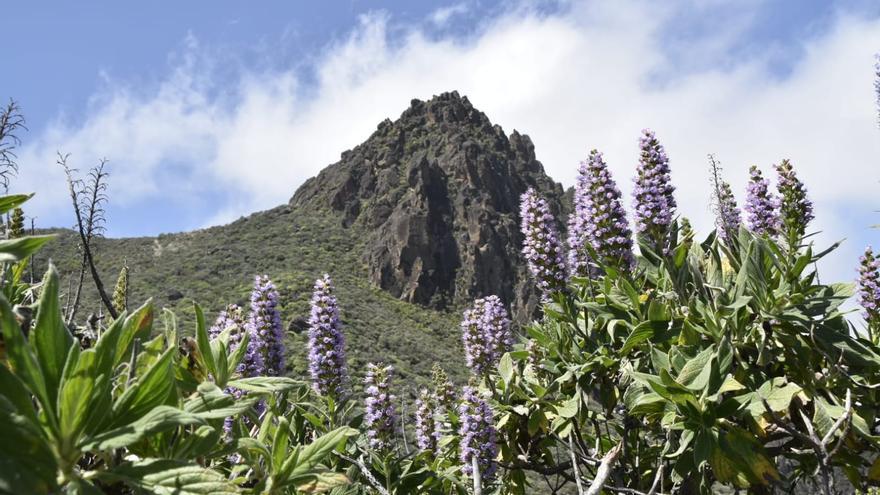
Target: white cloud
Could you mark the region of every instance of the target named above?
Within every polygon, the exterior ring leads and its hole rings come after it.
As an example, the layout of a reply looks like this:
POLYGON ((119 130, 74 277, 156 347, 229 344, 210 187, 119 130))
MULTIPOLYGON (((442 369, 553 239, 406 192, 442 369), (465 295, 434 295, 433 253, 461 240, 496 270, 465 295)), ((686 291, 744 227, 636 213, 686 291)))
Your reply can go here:
MULTIPOLYGON (((114 166, 113 200, 137 202, 156 195, 196 193, 207 180, 221 188, 228 199, 207 222, 220 222, 286 201, 300 183, 368 137, 382 119, 399 115, 414 97, 424 99, 455 88, 509 132, 515 128, 533 137, 539 158, 554 178, 571 185, 577 163, 593 147, 603 150, 621 187, 628 193, 637 155, 637 135, 644 126, 655 129, 671 157, 681 210, 704 229, 712 224, 707 202, 706 153, 716 153, 736 191, 743 191, 747 165, 758 164, 770 173, 770 164, 791 157, 817 204, 817 226, 827 232, 823 240, 846 237, 853 211, 868 213, 878 207, 880 141, 872 95, 872 50, 880 46, 880 21, 840 15, 829 31, 805 41, 803 55, 783 77, 762 54, 709 69, 679 71, 661 43, 680 11, 634 2, 578 2, 558 14, 541 14, 522 6, 487 22, 466 40, 426 34, 418 28, 401 28, 386 14, 366 14, 349 36, 330 44, 313 63, 314 82, 308 83, 300 68, 268 73, 244 73, 233 87, 222 87, 188 57, 154 93, 145 95, 114 84, 93 99, 86 121, 54 124, 22 151, 23 183, 39 193, 35 207, 46 215, 65 200, 58 170, 48 165, 56 149, 70 151, 80 164, 106 155, 114 166)), ((721 57, 752 20, 748 10, 726 24, 732 27, 676 47, 684 56, 692 52, 702 68, 713 55, 721 57)), ((829 264, 835 274, 850 276, 855 244, 829 264)), ((465 4, 433 13, 438 25, 449 21, 465 4)), ((188 55, 201 50, 189 39, 188 55)))
POLYGON ((455 4, 437 9, 429 15, 429 19, 436 27, 444 27, 456 16, 465 14, 469 11, 469 7, 465 2, 460 2, 455 4))

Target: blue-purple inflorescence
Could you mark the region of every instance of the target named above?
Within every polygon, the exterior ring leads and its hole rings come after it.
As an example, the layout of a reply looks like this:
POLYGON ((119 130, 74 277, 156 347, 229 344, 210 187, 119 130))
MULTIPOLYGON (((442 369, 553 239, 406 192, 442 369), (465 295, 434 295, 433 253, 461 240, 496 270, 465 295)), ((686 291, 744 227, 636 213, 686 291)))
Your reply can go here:
POLYGON ((730 243, 738 234, 739 229, 741 225, 741 213, 738 207, 730 185, 726 182, 719 179, 715 193, 715 221, 718 235, 726 242, 730 243))
POLYGON ((627 271, 631 270, 635 263, 632 248, 632 235, 622 203, 622 195, 611 175, 601 153, 594 149, 586 161, 581 163, 575 191, 575 210, 569 223, 569 260, 572 273, 581 276, 590 276, 590 262, 586 247, 590 246, 598 257, 596 261, 604 265, 627 271))
POLYGON ((378 451, 390 451, 393 447, 393 441, 396 429, 397 415, 394 403, 396 398, 390 391, 390 382, 393 371, 393 366, 385 366, 368 363, 365 381, 365 407, 364 424, 370 447, 378 451))
POLYGON ((481 397, 475 388, 468 386, 463 389, 462 402, 459 407, 460 426, 459 430, 460 442, 460 457, 463 472, 468 475, 472 475, 472 458, 476 456, 481 475, 483 480, 491 479, 497 469, 496 457, 498 453, 497 434, 494 425, 493 412, 487 401, 481 397))
POLYGON ((250 302, 250 311, 247 327, 256 355, 251 355, 251 345, 245 359, 255 364, 260 362, 263 370, 255 375, 280 376, 284 371, 284 348, 282 327, 280 315, 277 308, 278 300, 278 294, 273 283, 269 280, 268 276, 256 276, 250 302))
POLYGON ((872 327, 877 327, 880 331, 880 259, 877 258, 869 246, 860 259, 858 288, 859 292, 859 301, 864 311, 863 315, 867 323, 872 327))
POLYGON ((747 195, 745 207, 749 229, 755 234, 761 236, 775 237, 779 233, 780 221, 778 209, 780 203, 770 189, 768 181, 757 167, 753 165, 749 169, 750 177, 747 189, 747 195))
POLYGON ((467 365, 475 375, 483 375, 494 369, 502 355, 512 347, 512 337, 510 329, 510 320, 502 302, 497 296, 492 295, 475 301, 473 306, 465 311, 461 325, 462 337, 467 365))
POLYGON ((561 243, 554 219, 545 200, 539 197, 533 188, 529 188, 521 197, 521 229, 525 239, 523 249, 523 253, 531 273, 536 279, 536 283, 546 300, 550 294, 564 290, 566 281, 566 270, 561 243))
POLYGON ((875 55, 875 66, 874 64, 875 77, 874 86, 876 98, 876 106, 878 114, 878 125, 880 125, 880 53, 875 55))
POLYGON ((322 395, 339 398, 345 395, 349 380, 346 361, 345 340, 342 330, 335 291, 330 276, 326 274, 315 282, 311 303, 311 312, 309 321, 308 350, 309 370, 314 390, 322 395))
POLYGON ((780 196, 779 208, 783 232, 790 238, 799 239, 805 235, 807 226, 814 218, 812 202, 808 198, 804 184, 799 180, 789 160, 785 159, 775 167, 778 175, 777 186, 780 196))
POLYGON ((669 237, 670 227, 676 211, 676 202, 673 194, 675 189, 671 182, 668 160, 664 147, 658 141, 653 131, 644 129, 640 138, 640 157, 634 182, 633 197, 634 215, 637 234, 659 255, 669 252, 669 237))
POLYGON ((438 443, 441 436, 440 423, 436 420, 437 410, 437 398, 427 389, 421 389, 420 394, 415 403, 415 426, 416 442, 421 451, 436 452, 438 443))
POLYGON ((229 329, 230 331, 227 343, 229 353, 234 352, 242 338, 243 333, 246 330, 243 311, 241 307, 235 304, 228 304, 219 314, 213 325, 208 330, 208 335, 211 340, 218 338, 220 334, 229 329))

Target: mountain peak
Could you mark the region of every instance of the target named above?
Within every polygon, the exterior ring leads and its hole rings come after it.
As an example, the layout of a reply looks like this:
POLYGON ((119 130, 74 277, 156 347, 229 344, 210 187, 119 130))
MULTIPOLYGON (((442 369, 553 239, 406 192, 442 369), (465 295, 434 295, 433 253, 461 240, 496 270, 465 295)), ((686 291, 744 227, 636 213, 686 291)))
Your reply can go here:
POLYGON ((536 157, 530 138, 515 131, 509 136, 465 97, 452 90, 425 101, 413 100, 397 121, 384 120, 366 142, 342 154, 341 160, 306 182, 291 199, 292 207, 330 209, 340 214, 343 225, 366 228, 365 258, 372 282, 404 300, 438 308, 462 304, 476 297, 495 294, 526 312, 534 302, 522 263, 517 262, 522 241, 518 226, 518 198, 528 187, 534 187, 556 205, 563 194, 561 186, 550 179, 536 157))

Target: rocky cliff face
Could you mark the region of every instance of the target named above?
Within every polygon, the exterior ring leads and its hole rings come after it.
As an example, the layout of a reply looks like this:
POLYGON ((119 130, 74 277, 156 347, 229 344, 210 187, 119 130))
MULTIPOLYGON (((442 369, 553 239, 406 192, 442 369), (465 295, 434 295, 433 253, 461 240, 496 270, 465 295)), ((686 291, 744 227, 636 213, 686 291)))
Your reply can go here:
POLYGON ((426 101, 414 100, 397 121, 385 120, 365 143, 343 153, 341 159, 304 184, 290 201, 294 208, 330 208, 340 213, 345 226, 362 225, 369 234, 363 255, 373 283, 407 301, 440 309, 478 297, 495 293, 511 304, 520 316, 531 313, 535 301, 520 252, 522 238, 519 232, 519 196, 529 187, 537 188, 557 209, 563 194, 561 186, 549 178, 536 157, 530 138, 515 131, 508 136, 465 98, 452 91, 426 101))

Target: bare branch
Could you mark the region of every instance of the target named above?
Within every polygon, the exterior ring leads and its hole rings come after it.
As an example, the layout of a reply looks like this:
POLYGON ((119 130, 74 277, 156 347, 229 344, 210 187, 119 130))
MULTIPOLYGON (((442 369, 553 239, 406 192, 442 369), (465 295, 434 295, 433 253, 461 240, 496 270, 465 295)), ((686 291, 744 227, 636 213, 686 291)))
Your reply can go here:
POLYGON ((604 455, 597 470, 596 475, 591 485, 586 492, 585 495, 598 495, 602 490, 605 484, 612 472, 612 468, 621 454, 623 446, 623 441, 622 441, 604 455))
POLYGON ((14 100, 10 99, 8 103, 0 112, 0 185, 3 185, 4 190, 8 190, 9 181, 11 176, 15 175, 18 171, 17 157, 15 150, 21 143, 18 133, 22 130, 27 130, 25 124, 25 120, 18 105, 14 100))
POLYGON ((59 152, 58 164, 63 168, 67 178, 69 192, 74 210, 77 230, 79 234, 83 258, 80 274, 80 280, 73 306, 67 320, 72 321, 77 310, 85 268, 88 267, 100 298, 107 311, 113 319, 117 318, 118 314, 106 292, 95 264, 91 241, 103 232, 104 212, 103 206, 108 198, 106 194, 107 187, 106 180, 108 173, 103 170, 108 161, 102 159, 98 165, 90 170, 88 183, 75 177, 76 170, 71 168, 67 164, 68 155, 63 155, 59 152))

